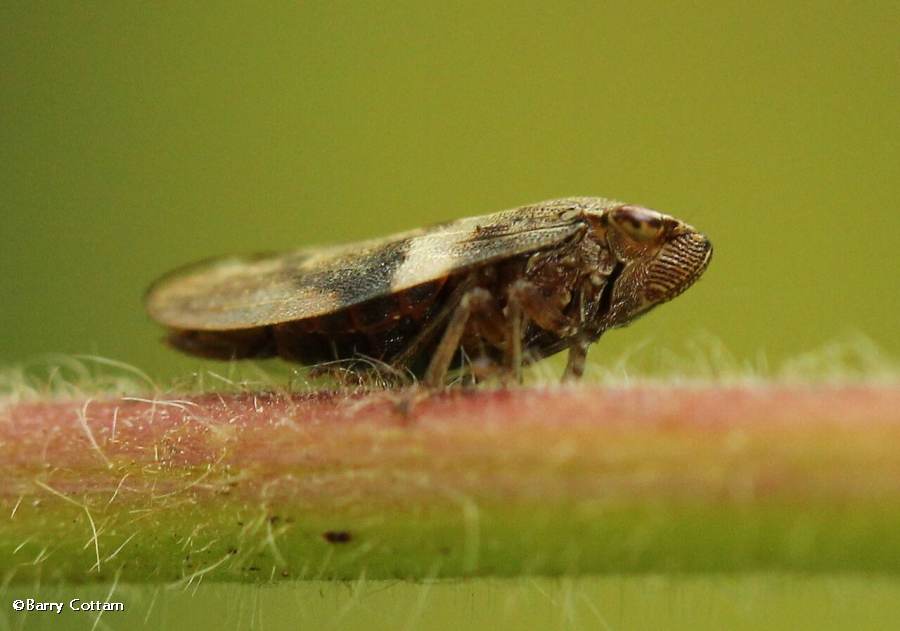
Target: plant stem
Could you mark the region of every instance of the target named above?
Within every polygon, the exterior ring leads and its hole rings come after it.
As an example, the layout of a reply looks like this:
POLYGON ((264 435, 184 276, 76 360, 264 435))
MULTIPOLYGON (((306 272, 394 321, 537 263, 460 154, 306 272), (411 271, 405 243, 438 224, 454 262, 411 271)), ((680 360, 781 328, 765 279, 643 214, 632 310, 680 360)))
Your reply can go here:
POLYGON ((731 387, 662 386, 606 389, 588 387, 457 392, 420 398, 409 408, 409 393, 345 397, 334 394, 294 395, 269 393, 211 394, 174 399, 52 400, 11 404, 0 409, 0 566, 8 580, 105 581, 116 575, 127 581, 267 580, 285 578, 419 578, 482 575, 763 570, 900 572, 900 386, 783 386, 731 387))

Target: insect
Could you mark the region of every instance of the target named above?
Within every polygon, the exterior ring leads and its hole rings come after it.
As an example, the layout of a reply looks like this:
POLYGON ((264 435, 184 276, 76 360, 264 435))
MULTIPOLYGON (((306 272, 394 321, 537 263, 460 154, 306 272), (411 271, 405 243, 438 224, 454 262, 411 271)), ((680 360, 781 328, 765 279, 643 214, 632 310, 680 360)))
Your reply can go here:
POLYGON ((496 373, 520 379, 523 365, 568 349, 564 378, 578 378, 583 374, 587 350, 606 330, 624 325, 689 288, 708 267, 712 251, 710 240, 682 221, 649 209, 602 198, 578 197, 548 201, 348 245, 305 249, 285 253, 213 259, 178 269, 155 282, 146 294, 146 307, 151 317, 169 329, 168 343, 185 352, 214 359, 277 357, 310 365, 339 360, 358 361, 357 368, 373 362, 415 375, 428 387, 442 387, 452 369, 476 379, 496 373))

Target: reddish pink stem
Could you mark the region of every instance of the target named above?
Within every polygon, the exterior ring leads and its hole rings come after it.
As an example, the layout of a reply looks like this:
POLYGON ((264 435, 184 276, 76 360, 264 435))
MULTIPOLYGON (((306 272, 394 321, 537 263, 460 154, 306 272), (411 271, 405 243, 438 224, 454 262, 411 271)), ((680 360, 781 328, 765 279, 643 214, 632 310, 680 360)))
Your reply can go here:
POLYGON ((90 568, 120 568, 136 580, 159 575, 169 580, 208 567, 212 577, 245 578, 265 567, 277 576, 300 576, 317 562, 326 563, 323 575, 353 577, 365 568, 370 576, 540 572, 659 570, 669 567, 720 569, 779 568, 900 569, 900 524, 900 386, 690 388, 661 386, 620 389, 583 388, 458 392, 421 398, 404 414, 409 394, 378 393, 366 396, 254 394, 27 402, 0 409, 0 508, 13 518, 0 527, 0 545, 18 546, 15 571, 30 577, 23 555, 46 555, 69 580, 92 576, 90 568), (204 559, 185 562, 182 545, 204 559))

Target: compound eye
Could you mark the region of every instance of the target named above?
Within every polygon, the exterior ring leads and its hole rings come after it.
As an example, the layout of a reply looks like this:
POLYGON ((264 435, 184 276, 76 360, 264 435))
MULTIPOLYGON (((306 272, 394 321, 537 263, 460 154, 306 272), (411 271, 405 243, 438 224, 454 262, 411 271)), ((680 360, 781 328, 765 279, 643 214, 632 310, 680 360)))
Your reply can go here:
POLYGON ((665 225, 663 216, 655 211, 642 207, 625 205, 610 211, 610 219, 613 224, 634 240, 640 242, 648 242, 659 238, 663 233, 665 225))

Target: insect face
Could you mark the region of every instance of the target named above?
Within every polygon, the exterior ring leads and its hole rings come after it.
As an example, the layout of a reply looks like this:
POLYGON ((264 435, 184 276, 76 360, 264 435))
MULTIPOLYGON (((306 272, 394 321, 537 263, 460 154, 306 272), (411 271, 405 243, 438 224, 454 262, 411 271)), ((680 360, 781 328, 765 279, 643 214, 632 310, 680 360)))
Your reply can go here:
POLYGON ((619 264, 619 273, 612 290, 609 310, 604 319, 604 328, 623 325, 683 292, 697 280, 709 264, 713 248, 708 239, 692 227, 672 217, 644 208, 626 205, 609 211, 606 238, 612 252, 619 264))

